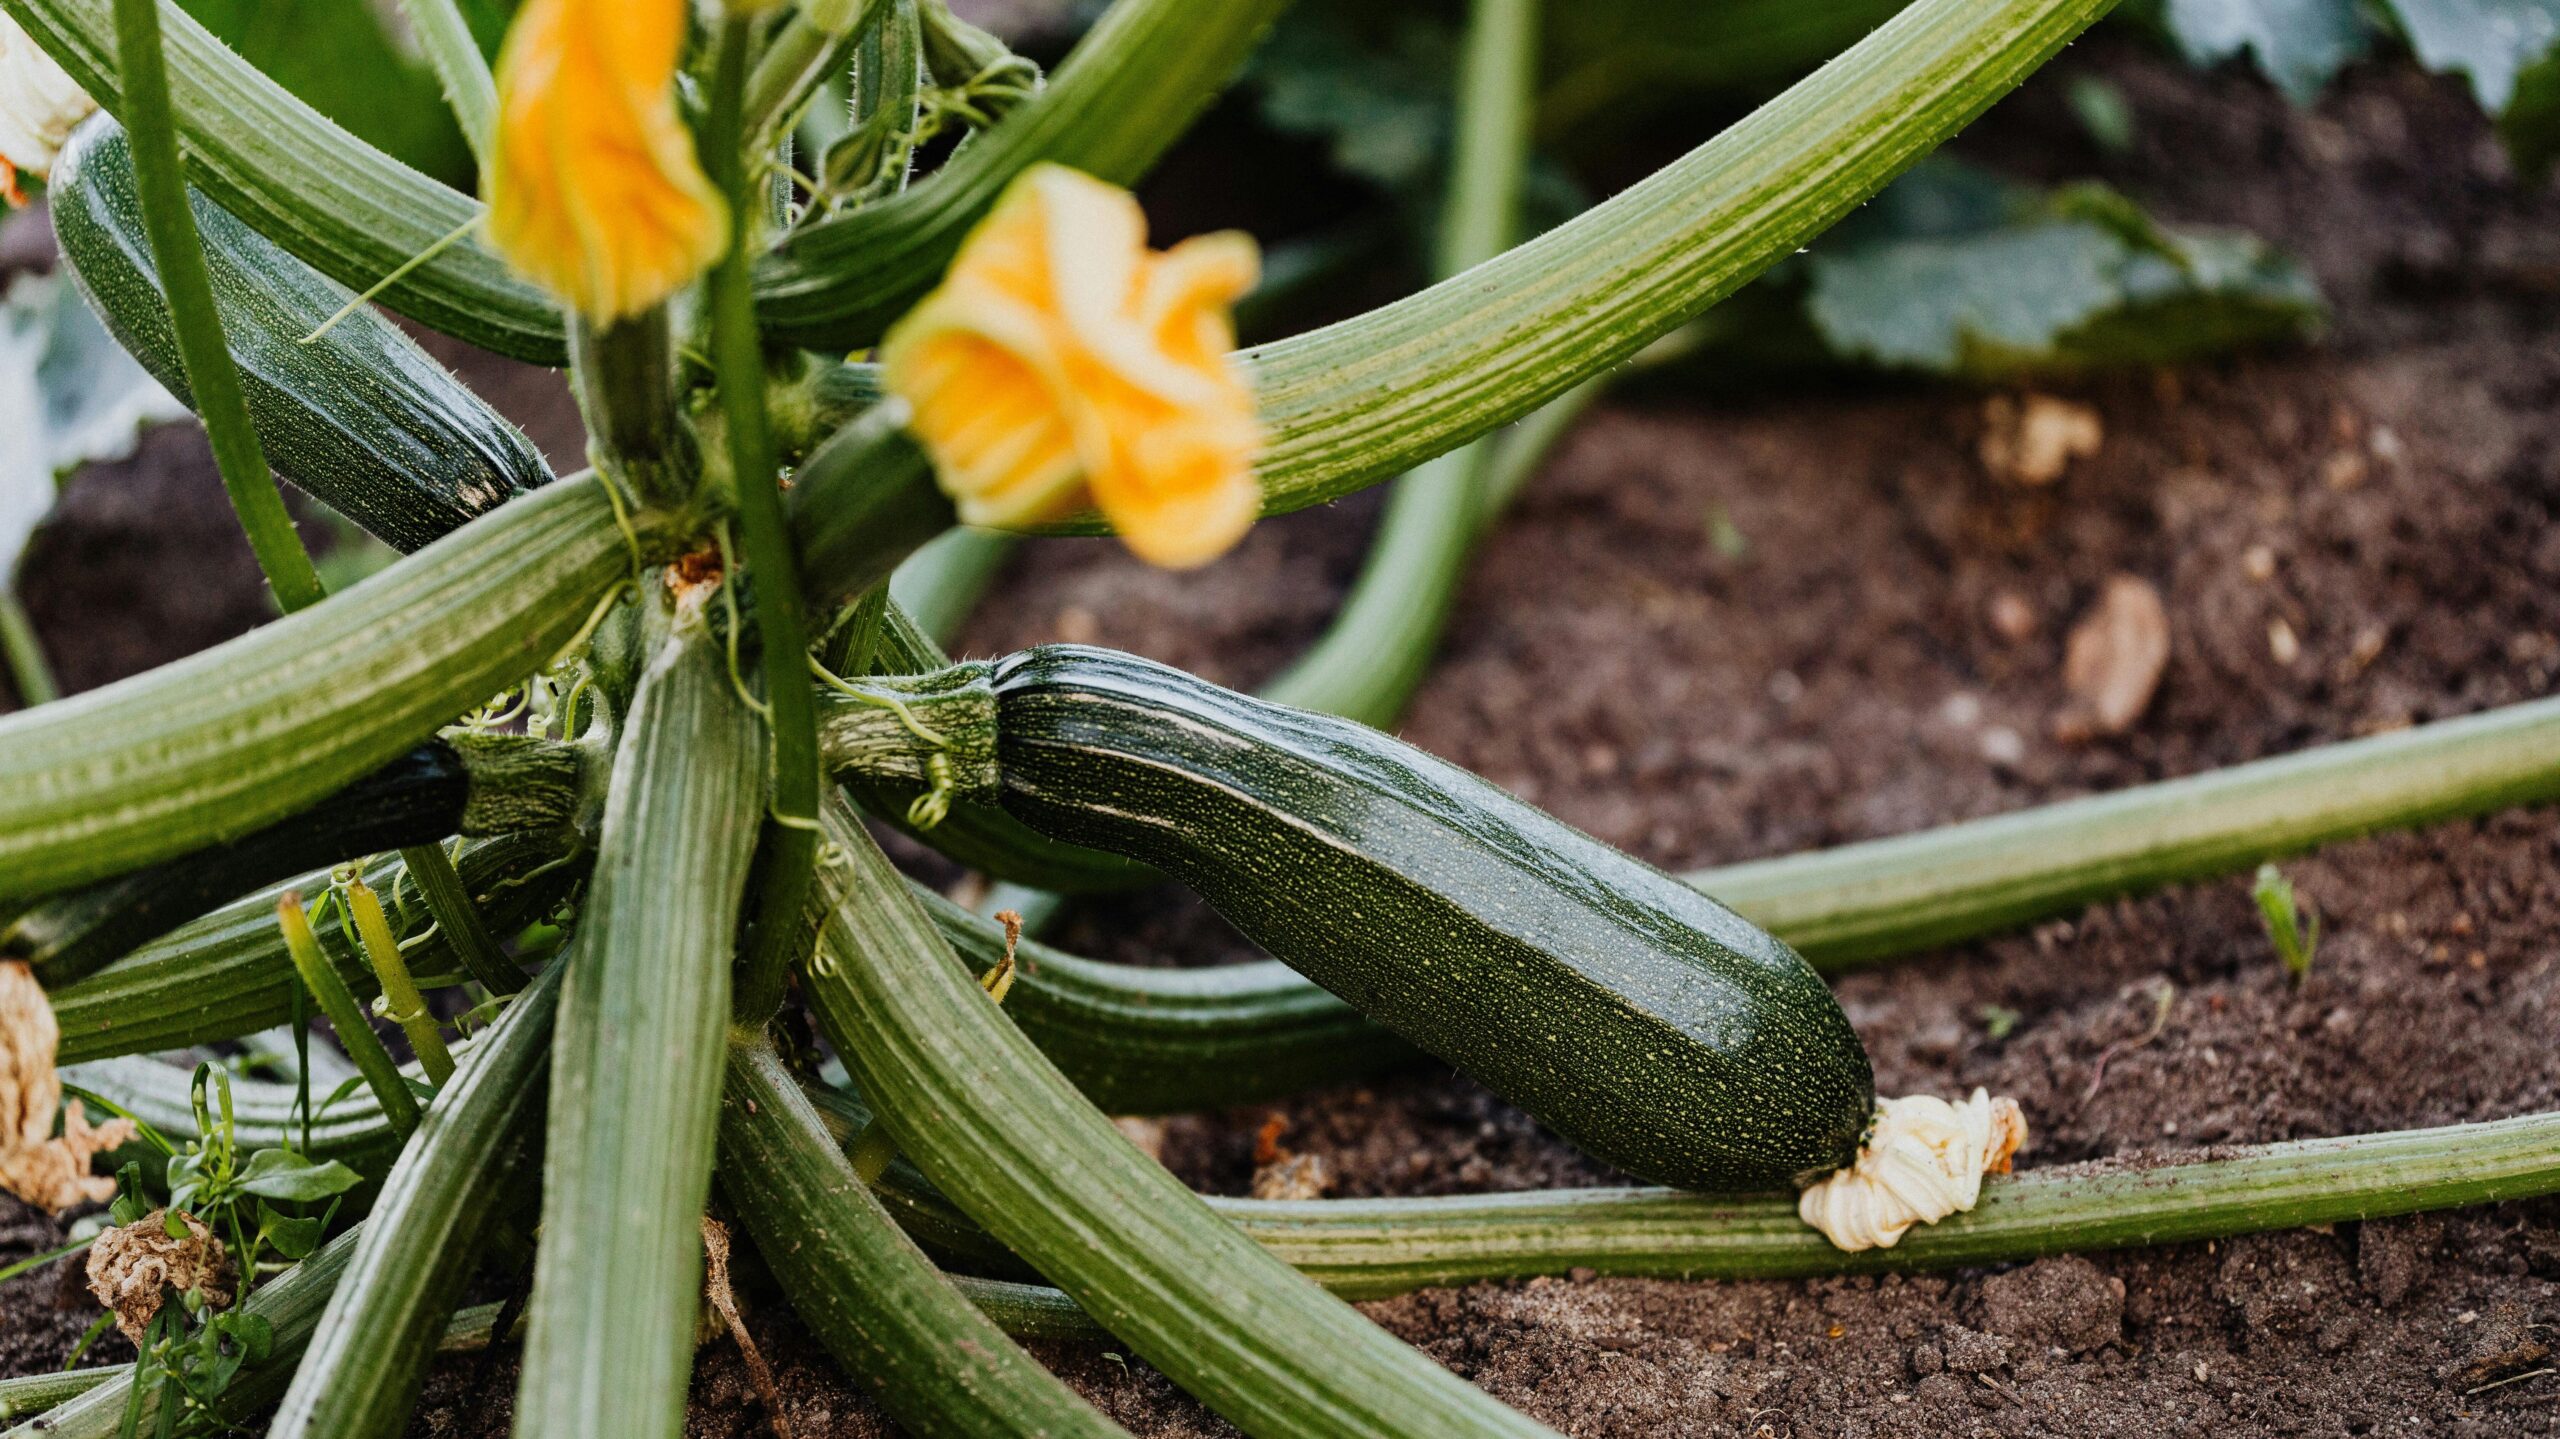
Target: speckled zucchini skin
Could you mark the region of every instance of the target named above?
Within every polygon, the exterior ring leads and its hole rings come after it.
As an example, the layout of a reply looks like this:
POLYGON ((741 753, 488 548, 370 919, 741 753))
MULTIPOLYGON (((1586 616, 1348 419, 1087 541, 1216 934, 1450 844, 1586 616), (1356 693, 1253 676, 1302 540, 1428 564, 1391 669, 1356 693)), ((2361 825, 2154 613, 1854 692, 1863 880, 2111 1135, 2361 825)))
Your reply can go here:
POLYGON ((1360 724, 1257 701, 1131 655, 1059 645, 1023 652, 996 663, 1003 807, 1046 835, 1143 859, 1191 886, 1250 938, 1368 1015, 1491 1087, 1594 1156, 1648 1181, 1710 1191, 1769 1190, 1803 1182, 1849 1162, 1873 1106, 1873 1081, 1866 1052, 1824 983, 1788 946, 1675 879, 1567 826, 1478 778, 1360 724))
MULTIPOLYGON (((548 483, 553 476, 532 443, 375 309, 359 308, 310 345, 300 341, 342 307, 352 295, 199 194, 190 194, 223 326, 268 460, 277 472, 402 552, 415 550, 523 491, 548 483)), ((61 249, 83 292, 116 338, 173 394, 192 404, 141 216, 127 137, 102 115, 77 131, 49 178, 48 201, 61 249)))

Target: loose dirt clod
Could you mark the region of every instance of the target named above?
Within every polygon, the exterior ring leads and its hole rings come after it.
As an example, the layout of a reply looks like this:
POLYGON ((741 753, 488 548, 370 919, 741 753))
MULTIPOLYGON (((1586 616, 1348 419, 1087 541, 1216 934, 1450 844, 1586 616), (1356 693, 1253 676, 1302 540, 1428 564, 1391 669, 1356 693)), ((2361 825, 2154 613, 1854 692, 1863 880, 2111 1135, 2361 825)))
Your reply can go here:
POLYGON ((2103 443, 2104 431, 2100 414, 2091 406, 2042 394, 2030 393, 2017 397, 1994 395, 1983 406, 1983 432, 1977 449, 1984 466, 1995 477, 2026 487, 2046 486, 2061 478, 2073 460, 2096 455, 2103 443))
POLYGON ((2132 728, 2151 703, 2171 655, 2167 612, 2157 589, 2145 579, 2119 574, 2107 580, 2096 603, 2072 629, 2066 648, 2063 682, 2073 699, 2055 719, 2054 735, 2067 742, 2079 742, 2099 736, 2121 734, 2132 728))
POLYGON ((88 1250, 87 1270, 90 1292, 115 1314, 120 1331, 137 1344, 160 1309, 166 1291, 197 1291, 209 1307, 220 1308, 230 1304, 231 1265, 224 1246, 204 1223, 191 1214, 179 1215, 185 1234, 176 1238, 167 1233, 167 1210, 155 1210, 135 1222, 105 1231, 88 1250))

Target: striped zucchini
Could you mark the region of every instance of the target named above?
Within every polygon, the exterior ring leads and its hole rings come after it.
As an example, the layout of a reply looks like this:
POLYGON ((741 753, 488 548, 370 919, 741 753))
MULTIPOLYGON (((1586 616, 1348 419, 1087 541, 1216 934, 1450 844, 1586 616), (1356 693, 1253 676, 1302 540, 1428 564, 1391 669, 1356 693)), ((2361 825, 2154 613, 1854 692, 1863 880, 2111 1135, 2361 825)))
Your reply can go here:
POLYGON ((1795 951, 1705 896, 1455 768, 1362 725, 1248 698, 1155 663, 1105 650, 1055 645, 995 663, 1002 806, 1042 834, 1143 859, 1191 886, 1257 943, 1378 1021, 1487 1084, 1593 1155, 1645 1179, 1691 1189, 1756 1190, 1803 1182, 1849 1162, 1873 1104, 1867 1055, 1829 991, 1795 951))
MULTIPOLYGON (((359 306, 310 344, 302 341, 349 302, 351 294, 198 193, 192 202, 223 325, 261 441, 275 470, 399 550, 413 551, 516 495, 549 482, 553 476, 533 444, 376 310, 359 306)), ((47 196, 62 251, 85 295, 119 341, 172 393, 188 401, 189 391, 140 210, 127 136, 103 115, 77 132, 52 173, 47 196)))
POLYGON ((575 821, 582 800, 580 750, 571 744, 515 735, 462 734, 428 741, 309 808, 241 837, 46 899, 0 926, 0 957, 27 961, 50 990, 76 982, 137 947, 243 894, 294 875, 394 848, 435 843, 454 833, 481 834, 567 827, 575 821))

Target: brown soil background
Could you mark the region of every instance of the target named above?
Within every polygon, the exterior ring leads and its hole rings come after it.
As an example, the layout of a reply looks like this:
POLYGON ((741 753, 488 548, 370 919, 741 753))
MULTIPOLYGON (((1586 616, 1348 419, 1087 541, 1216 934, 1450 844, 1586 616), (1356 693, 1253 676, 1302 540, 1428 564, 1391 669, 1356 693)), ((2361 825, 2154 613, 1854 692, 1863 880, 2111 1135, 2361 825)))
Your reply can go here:
MULTIPOLYGON (((2077 47, 1960 147, 2030 175, 2102 174, 2174 220, 2248 224, 2306 259, 2337 311, 2318 349, 2064 387, 2104 416, 2104 447, 2045 491, 2002 485, 1977 460, 1981 399, 1945 389, 1870 388, 1717 396, 1691 387, 1610 404, 1566 443, 1479 558, 1444 653, 1403 734, 1649 859, 1677 869, 1864 838, 2221 765, 2549 693, 2560 661, 2560 191, 2520 189, 2458 84, 2373 66, 2305 115, 2248 82, 2198 78, 2112 35, 2077 47), (2174 636, 2165 684, 2133 733, 2077 747, 2053 740, 2064 632, 2114 573, 2156 584, 2174 636), (2100 157, 2067 118, 2061 80, 2096 70, 2122 86, 2141 123, 2132 155, 2100 157), (2004 636, 1988 616, 2006 594, 2036 618, 2004 636), (1735 559, 1710 540, 1719 511, 1749 542, 1735 559), (2291 664, 2270 651, 2279 619, 2300 639, 2291 664)), ((2539 1435, 2560 1426, 2560 1202, 1907 1279, 1721 1284, 1556 1278, 1424 1293, 1366 1306, 1370 1316, 1498 1396, 1574 1435, 2539 1435)), ((2240 879, 2186 887, 1849 978, 1839 988, 1888 1093, 1988 1088, 2020 1097, 2036 1130, 2026 1165, 2500 1117, 2560 1105, 2559 823, 2543 810, 2339 846, 2286 868, 2325 925, 2316 973, 2298 990, 2282 975, 2240 879), (1995 1040, 1987 1006, 2018 1016, 1995 1040)), ((966 638, 973 653, 1063 637, 1120 645, 1241 685, 1263 679, 1320 628, 1359 561, 1375 497, 1264 525, 1234 558, 1201 576, 1149 572, 1099 543, 1044 542, 1017 563, 966 638)), ((29 601, 72 682, 91 685, 236 631, 259 613, 209 471, 153 447, 140 464, 91 472, 29 561, 29 601)), ((1286 1105, 1286 1144, 1328 1160, 1340 1194, 1418 1194, 1607 1182, 1610 1177, 1465 1080, 1429 1074, 1286 1105)), ((1061 938, 1086 953, 1209 964, 1248 952, 1197 904, 1161 893, 1083 909, 1061 938)), ((754 1316, 802 1436, 885 1433, 876 1411, 769 1295, 754 1316)), ((1117 1420, 1150 1437, 1231 1432, 1134 1357, 1069 1345, 1042 1353, 1117 1420)), ((54 1364, 83 1323, 56 1267, 0 1287, 0 1371, 54 1364)), ((1166 1161, 1202 1189, 1241 1191, 1264 1108, 1172 1121, 1166 1161)), ((503 1434, 512 1376, 440 1369, 414 1434, 503 1434)), ((763 1420, 728 1347, 701 1357, 692 1434, 749 1435, 763 1420)), ((30 1253, 58 1231, 18 1209, 0 1210, 0 1254, 30 1253)))

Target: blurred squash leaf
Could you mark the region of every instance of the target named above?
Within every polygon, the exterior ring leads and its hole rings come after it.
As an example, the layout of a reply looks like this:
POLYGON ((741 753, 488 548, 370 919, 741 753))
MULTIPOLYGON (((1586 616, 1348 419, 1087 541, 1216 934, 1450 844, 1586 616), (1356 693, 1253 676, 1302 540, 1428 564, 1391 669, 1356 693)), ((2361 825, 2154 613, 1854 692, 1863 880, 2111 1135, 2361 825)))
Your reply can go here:
POLYGON ((2246 232, 2162 226, 2113 189, 2089 183, 2043 192, 1947 159, 1927 161, 1762 284, 1709 316, 1710 363, 1752 368, 1842 363, 1988 383, 2117 367, 2170 364, 2249 345, 2301 339, 2315 333, 2325 314, 2315 284, 2297 264, 2246 232))
POLYGON ((2415 55, 2431 70, 2463 73, 2484 109, 2499 119, 2501 135, 2521 172, 2536 180, 2548 172, 2560 144, 2560 0, 2390 0, 2415 55))
POLYGON ((189 414, 105 330, 66 278, 26 274, 13 280, 0 304, 0 433, 9 439, 0 449, 0 582, 5 582, 30 535, 54 505, 59 476, 87 461, 117 459, 131 455, 141 426, 189 414))
POLYGON ((2370 36, 2353 0, 2166 0, 2162 14, 2170 33, 2193 65, 2210 66, 2247 52, 2260 70, 2297 104, 2309 103, 2341 68, 2364 53, 2370 36))

